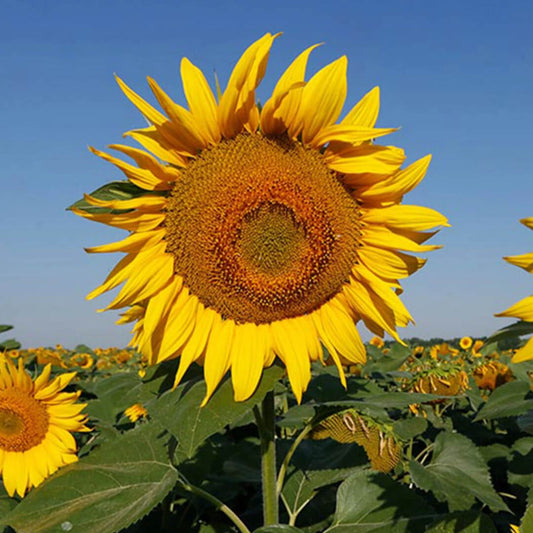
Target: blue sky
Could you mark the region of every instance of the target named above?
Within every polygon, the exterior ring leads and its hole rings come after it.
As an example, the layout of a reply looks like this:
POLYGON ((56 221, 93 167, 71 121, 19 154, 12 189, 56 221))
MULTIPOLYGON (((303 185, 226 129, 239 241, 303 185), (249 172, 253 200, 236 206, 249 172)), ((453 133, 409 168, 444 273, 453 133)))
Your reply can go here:
POLYGON ((530 121, 533 114, 533 69, 532 6, 531 2, 318 1, 124 1, 50 2, 3 0, 0 4, 0 89, 1 143, 0 323, 15 324, 14 336, 26 346, 55 345, 125 346, 130 337, 128 326, 115 326, 115 313, 96 313, 109 299, 85 302, 84 295, 100 283, 118 259, 118 254, 86 255, 82 248, 123 238, 121 231, 80 219, 64 208, 111 179, 123 179, 119 171, 88 152, 88 144, 100 149, 122 140, 123 131, 144 126, 143 119, 122 94, 113 79, 114 71, 145 97, 149 96, 145 75, 153 76, 179 103, 185 104, 179 78, 179 60, 186 55, 212 79, 215 70, 223 85, 242 50, 267 31, 284 33, 273 45, 268 70, 257 96, 264 102, 281 72, 300 51, 315 42, 326 42, 311 56, 310 73, 341 55, 349 56, 347 109, 375 84, 381 87, 382 103, 379 127, 402 126, 387 142, 405 148, 409 163, 430 152, 434 155, 427 178, 404 202, 434 207, 448 216, 452 225, 432 240, 446 247, 430 254, 426 267, 404 283, 403 299, 418 324, 401 332, 406 337, 486 335, 510 322, 491 316, 532 292, 532 276, 502 261, 501 256, 530 252, 533 247, 533 234, 517 222, 520 217, 533 216, 530 121))

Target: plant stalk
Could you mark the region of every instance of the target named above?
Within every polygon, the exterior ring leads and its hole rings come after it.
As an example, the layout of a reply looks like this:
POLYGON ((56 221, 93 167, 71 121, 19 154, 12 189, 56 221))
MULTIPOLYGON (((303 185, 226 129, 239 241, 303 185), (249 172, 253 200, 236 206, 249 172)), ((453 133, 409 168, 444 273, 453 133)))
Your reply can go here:
POLYGON ((275 423, 274 392, 270 391, 265 397, 261 405, 261 411, 254 406, 254 412, 261 442, 261 460, 262 482, 263 508, 263 516, 264 526, 271 525, 275 525, 279 523, 279 514, 278 497, 276 489, 276 461, 275 438, 275 423))

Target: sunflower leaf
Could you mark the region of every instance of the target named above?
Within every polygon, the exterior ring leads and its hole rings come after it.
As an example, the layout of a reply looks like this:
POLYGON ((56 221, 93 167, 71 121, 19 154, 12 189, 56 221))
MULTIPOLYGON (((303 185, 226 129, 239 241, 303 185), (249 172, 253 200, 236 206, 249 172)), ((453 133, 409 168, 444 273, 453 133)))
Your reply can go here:
POLYGON ((424 531, 427 524, 435 520, 438 516, 424 499, 405 486, 396 482, 384 474, 362 469, 353 474, 340 485, 337 494, 337 505, 333 523, 324 533, 388 533, 392 531, 399 533, 403 532, 418 533, 424 531))
POLYGON ((533 333, 533 323, 531 322, 520 321, 512 324, 499 330, 494 333, 487 339, 486 338, 485 344, 500 342, 504 340, 510 339, 533 333))
POLYGON ((431 491, 439 501, 447 501, 450 511, 460 511, 467 510, 474 504, 476 497, 495 511, 508 511, 507 506, 495 491, 491 483, 488 467, 481 454, 476 447, 469 439, 462 435, 450 432, 441 432, 437 437, 434 444, 433 455, 430 464, 424 465, 416 461, 410 461, 410 473, 413 481, 421 490, 431 491))
POLYGON ((529 391, 529 384, 522 381, 512 381, 499 387, 494 391, 475 417, 474 421, 487 420, 524 414, 528 411, 533 408, 533 400, 526 400, 525 397, 529 391))
MULTIPOLYGON (((151 195, 159 193, 152 191, 147 191, 137 186, 129 181, 116 181, 110 182, 90 193, 90 196, 99 200, 108 201, 116 200, 120 201, 129 200, 146 194, 149 192, 151 195)), ((79 209, 88 213, 96 214, 115 213, 123 213, 132 210, 115 210, 104 207, 95 206, 87 202, 86 198, 82 198, 67 208, 67 210, 79 209)))
POLYGON ((221 431, 228 425, 241 417, 254 406, 261 402, 267 392, 271 390, 282 375, 284 371, 280 366, 272 366, 264 371, 262 378, 255 392, 248 400, 241 402, 234 402, 231 380, 227 379, 220 385, 206 405, 202 408, 200 405, 206 393, 206 386, 203 380, 192 385, 184 394, 182 390, 170 391, 164 394, 149 406, 149 412, 153 419, 157 421, 178 440, 180 450, 189 458, 193 456, 197 448, 209 437, 221 431))
POLYGON ((142 518, 164 498, 174 486, 178 478, 177 472, 169 463, 165 442, 160 438, 161 428, 155 424, 145 423, 140 428, 127 432, 112 442, 104 443, 100 448, 78 462, 62 469, 37 488, 31 491, 14 510, 0 519, 0 525, 9 525, 19 533, 55 533, 59 531, 79 531, 85 533, 113 533, 119 531, 142 518))
POLYGON ((481 532, 486 533, 496 533, 497 531, 492 520, 485 514, 478 511, 470 511, 468 512, 457 512, 446 516, 430 527, 426 533, 477 533, 481 532))

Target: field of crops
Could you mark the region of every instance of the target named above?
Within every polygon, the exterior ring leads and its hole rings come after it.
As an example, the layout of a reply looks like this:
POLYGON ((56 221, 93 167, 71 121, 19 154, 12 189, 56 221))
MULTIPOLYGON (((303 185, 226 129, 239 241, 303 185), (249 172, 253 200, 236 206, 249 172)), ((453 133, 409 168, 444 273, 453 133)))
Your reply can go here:
MULTIPOLYGON (((63 467, 23 497, 19 494, 10 495, 0 486, 0 524, 21 533, 63 531, 106 532, 181 531, 216 532, 245 531, 315 532, 388 531, 425 532, 518 531, 529 532, 533 522, 533 507, 528 504, 533 478, 532 362, 511 364, 513 349, 499 349, 498 343, 464 338, 441 343, 419 341, 407 347, 375 338, 367 345, 368 361, 363 365, 346 365, 346 390, 340 383, 335 366, 313 365, 312 379, 300 405, 295 401, 280 365, 267 368, 255 393, 247 402, 233 402, 230 380, 225 380, 205 407, 199 407, 206 390, 199 367, 192 367, 176 390, 168 390, 177 366, 172 362, 149 368, 140 354, 128 349, 53 348, 15 349, 14 340, 4 343, 3 360, 20 361, 32 377, 51 364, 52 377, 77 372, 67 391, 80 391, 89 430, 76 433, 79 461, 63 467), (273 386, 275 393, 276 474, 282 526, 261 528, 261 443, 255 418, 273 386)), ((507 337, 499 345, 513 345, 507 337)))

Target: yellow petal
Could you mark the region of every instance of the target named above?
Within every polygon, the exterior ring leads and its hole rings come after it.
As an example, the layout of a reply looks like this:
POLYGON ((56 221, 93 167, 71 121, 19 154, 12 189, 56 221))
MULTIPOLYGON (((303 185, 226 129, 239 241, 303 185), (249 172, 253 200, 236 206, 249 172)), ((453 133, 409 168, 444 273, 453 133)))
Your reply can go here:
POLYGON ((371 270, 378 276, 384 279, 394 280, 406 278, 411 275, 424 266, 427 260, 399 252, 372 247, 363 247, 358 250, 358 255, 362 263, 371 270))
POLYGON ((342 125, 352 125, 373 128, 378 118, 380 103, 380 94, 379 87, 375 87, 365 95, 352 109, 341 122, 342 125))
POLYGON ((399 171, 391 177, 377 183, 361 188, 354 190, 354 196, 364 204, 370 204, 378 206, 384 206, 400 202, 404 195, 416 187, 424 177, 431 160, 431 155, 428 155, 413 163, 405 169, 399 171))
POLYGON ((347 81, 346 77, 347 63, 346 55, 342 57, 323 68, 312 77, 302 91, 300 104, 297 114, 289 131, 289 136, 294 137, 301 131, 303 144, 309 144, 322 129, 332 124, 338 119, 345 101, 347 89, 347 81))
MULTIPOLYGON (((405 159, 404 151, 399 148, 366 144, 364 145, 349 147, 338 153, 326 150, 326 162, 331 169, 344 174, 359 174, 388 175, 397 171, 405 159)), ((357 185, 357 182, 347 177, 345 180, 348 185, 357 185)))
POLYGON ((530 273, 533 273, 533 251, 532 253, 503 257, 506 261, 514 265, 524 269, 530 273))
POLYGON ((420 253, 430 251, 442 248, 442 246, 436 245, 421 245, 400 234, 394 232, 383 226, 372 225, 364 228, 360 241, 365 246, 369 245, 375 247, 396 250, 394 249, 420 253))
POLYGON ((235 325, 234 320, 222 320, 218 314, 215 318, 210 336, 207 345, 204 364, 204 374, 207 390, 206 395, 201 405, 205 405, 230 367, 234 339, 235 325))
POLYGON ((520 222, 530 229, 533 229, 533 217, 528 217, 530 218, 526 218, 520 219, 520 222))
POLYGON ((187 164, 187 159, 179 153, 170 145, 165 140, 157 131, 156 126, 151 126, 146 128, 129 131, 123 134, 126 137, 131 137, 147 150, 148 150, 163 161, 181 167, 185 167, 187 164))
POLYGON ((166 230, 155 230, 139 233, 133 233, 123 240, 95 247, 85 248, 85 251, 89 253, 108 253, 115 252, 134 253, 139 252, 146 247, 155 245, 163 239, 166 233, 166 230))
POLYGON ((533 322, 533 294, 519 301, 506 310, 502 312, 494 315, 500 317, 515 317, 524 321, 533 322))
POLYGON ((192 64, 187 58, 183 58, 181 62, 181 74, 185 95, 191 112, 204 138, 211 144, 215 144, 220 141, 221 135, 217 120, 217 105, 213 94, 201 70, 192 64))
POLYGON ((368 209, 362 210, 362 216, 361 221, 365 224, 382 224, 393 229, 420 231, 426 230, 440 226, 449 226, 447 219, 443 215, 432 209, 426 207, 411 205, 397 205, 385 208, 368 209))
POLYGON ((231 372, 234 391, 234 401, 243 401, 249 398, 254 392, 259 382, 261 375, 266 352, 268 347, 268 337, 269 333, 267 325, 257 325, 253 323, 247 323, 235 326, 231 364, 231 372))
POLYGON ((356 144, 386 135, 397 131, 397 128, 369 128, 360 126, 356 126, 337 124, 333 124, 322 129, 314 138, 310 146, 317 148, 331 142, 340 142, 352 144, 356 144))
POLYGON ((518 363, 526 361, 533 360, 533 337, 527 341, 525 345, 516 351, 512 358, 512 363, 518 363))
POLYGON ((249 131, 254 131, 253 123, 258 117, 255 101, 255 90, 264 76, 269 53, 273 40, 278 36, 268 33, 250 46, 243 54, 234 68, 220 101, 218 118, 220 129, 224 137, 230 138, 242 131, 246 126, 249 131))
POLYGON ((73 213, 84 218, 115 227, 129 231, 141 232, 154 230, 157 227, 165 220, 165 213, 148 213, 140 211, 117 214, 107 213, 103 214, 93 213, 75 208, 71 208, 73 213))
POLYGON ((274 347, 277 354, 286 366, 290 383, 295 396, 298 403, 301 403, 302 394, 306 390, 311 377, 310 370, 310 362, 309 355, 305 347, 301 341, 303 335, 300 329, 298 319, 284 319, 286 320, 277 321, 270 324, 274 347))
POLYGON ((183 348, 180 358, 179 366, 175 378, 173 388, 178 385, 186 371, 192 363, 200 357, 205 347, 214 320, 217 313, 214 310, 206 308, 200 303, 198 303, 195 319, 195 326, 183 348))
POLYGON ((295 59, 283 74, 276 85, 271 97, 265 104, 261 113, 261 123, 262 131, 268 135, 279 135, 285 132, 291 125, 297 113, 300 103, 302 89, 305 84, 304 80, 308 58, 310 53, 320 45, 316 44, 308 48, 295 59))

